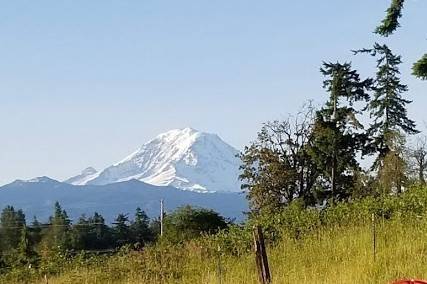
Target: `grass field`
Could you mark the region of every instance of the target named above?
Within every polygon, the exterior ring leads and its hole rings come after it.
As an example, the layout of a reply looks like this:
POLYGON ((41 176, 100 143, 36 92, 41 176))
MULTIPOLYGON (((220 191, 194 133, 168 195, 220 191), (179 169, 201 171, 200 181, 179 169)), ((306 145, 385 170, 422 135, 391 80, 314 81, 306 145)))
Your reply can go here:
MULTIPOLYGON (((298 240, 287 238, 282 239, 273 247, 268 247, 269 259, 274 283, 389 283, 393 280, 404 278, 427 278, 427 222, 423 220, 409 222, 401 220, 381 221, 377 223, 377 251, 375 260, 373 250, 373 236, 371 224, 323 229, 309 234, 298 240)), ((254 256, 249 252, 238 257, 208 253, 194 243, 183 247, 151 250, 144 253, 130 253, 99 260, 99 263, 92 263, 86 266, 82 265, 65 271, 57 277, 50 279, 49 283, 178 283, 241 284, 245 283, 257 283, 254 256)))

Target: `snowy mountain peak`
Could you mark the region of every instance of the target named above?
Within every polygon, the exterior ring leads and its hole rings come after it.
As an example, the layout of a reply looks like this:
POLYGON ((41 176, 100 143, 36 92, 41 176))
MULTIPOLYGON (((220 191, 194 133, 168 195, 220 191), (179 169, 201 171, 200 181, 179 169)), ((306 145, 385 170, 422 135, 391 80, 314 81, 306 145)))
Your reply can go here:
POLYGON ((189 127, 185 128, 179 129, 174 129, 166 132, 159 135, 158 136, 157 138, 160 137, 186 136, 188 137, 189 136, 197 134, 200 134, 201 132, 193 128, 189 127))
MULTIPOLYGON (((123 160, 86 179, 84 184, 93 184, 100 185, 136 179, 151 184, 161 186, 173 186, 180 189, 205 192, 212 191, 240 191, 240 184, 238 180, 240 160, 236 157, 238 151, 223 141, 218 135, 201 132, 191 128, 170 130, 158 136, 141 147, 123 160)), ((66 182, 77 184, 69 180, 66 182)))
POLYGON ((97 170, 92 167, 87 167, 89 168, 84 169, 79 175, 72 177, 64 181, 66 183, 77 185, 83 185, 87 183, 90 180, 95 177, 96 174, 98 173, 97 170))

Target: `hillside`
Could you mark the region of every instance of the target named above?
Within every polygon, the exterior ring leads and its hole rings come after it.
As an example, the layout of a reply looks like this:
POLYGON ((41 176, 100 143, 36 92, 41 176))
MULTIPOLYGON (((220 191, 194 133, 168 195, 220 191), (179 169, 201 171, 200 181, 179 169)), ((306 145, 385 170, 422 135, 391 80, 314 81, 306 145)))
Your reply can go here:
POLYGON ((167 212, 173 210, 180 206, 188 204, 212 209, 219 212, 229 218, 244 219, 243 212, 249 209, 244 195, 239 193, 201 193, 181 190, 171 187, 158 187, 135 180, 105 185, 91 185, 77 186, 64 183, 45 177, 41 177, 28 181, 19 180, 7 185, 0 187, 0 209, 10 205, 23 210, 29 220, 34 216, 45 222, 52 213, 54 203, 58 201, 67 211, 72 220, 77 220, 83 213, 87 216, 97 212, 104 216, 107 222, 112 222, 118 213, 133 214, 137 207, 143 208, 150 217, 155 218, 159 216, 159 201, 164 199, 167 212))

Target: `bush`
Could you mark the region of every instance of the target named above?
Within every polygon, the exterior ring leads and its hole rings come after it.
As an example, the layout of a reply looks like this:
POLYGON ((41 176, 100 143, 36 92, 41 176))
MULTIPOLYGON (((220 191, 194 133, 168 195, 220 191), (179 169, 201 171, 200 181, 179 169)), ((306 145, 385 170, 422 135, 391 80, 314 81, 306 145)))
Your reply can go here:
POLYGON ((214 211, 200 208, 194 208, 190 206, 185 206, 178 209, 171 214, 166 216, 164 220, 164 235, 162 239, 165 241, 173 243, 181 243, 185 241, 199 237, 205 234, 214 234, 227 227, 228 223, 224 218, 214 211))

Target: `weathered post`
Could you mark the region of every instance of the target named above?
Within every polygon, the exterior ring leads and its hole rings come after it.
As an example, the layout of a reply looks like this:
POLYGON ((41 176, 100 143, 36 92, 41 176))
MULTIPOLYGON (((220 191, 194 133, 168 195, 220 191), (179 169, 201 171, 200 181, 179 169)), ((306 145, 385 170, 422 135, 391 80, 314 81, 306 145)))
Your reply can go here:
POLYGON ((260 226, 255 226, 254 229, 253 233, 254 239, 254 246, 256 259, 256 263, 258 272, 259 280, 260 284, 270 284, 271 282, 271 276, 269 268, 268 259, 266 251, 264 238, 262 230, 260 226))

